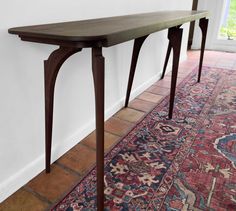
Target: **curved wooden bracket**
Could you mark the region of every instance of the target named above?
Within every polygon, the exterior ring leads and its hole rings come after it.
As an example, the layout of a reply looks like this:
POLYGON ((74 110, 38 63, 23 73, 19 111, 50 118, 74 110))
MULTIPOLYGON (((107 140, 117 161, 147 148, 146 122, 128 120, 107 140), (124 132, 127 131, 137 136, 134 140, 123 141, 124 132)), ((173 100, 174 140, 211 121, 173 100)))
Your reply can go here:
MULTIPOLYGON (((164 66, 161 78, 160 79, 162 80, 164 78, 165 74, 169 59, 172 48, 170 41, 169 40, 168 47, 165 60, 164 65, 164 66)), ((179 28, 182 26, 180 25, 175 27, 173 28, 179 28)))
POLYGON ((207 35, 208 24, 209 20, 205 18, 201 18, 203 19, 200 19, 199 24, 199 26, 202 32, 202 36, 201 51, 200 58, 199 67, 198 78, 198 82, 200 82, 201 75, 202 69, 203 60, 205 48, 206 39, 207 35))
POLYGON ((183 29, 178 26, 179 27, 174 27, 169 29, 168 33, 168 37, 170 45, 173 50, 173 57, 172 72, 170 96, 169 113, 169 118, 171 119, 173 114, 174 102, 176 87, 177 77, 178 73, 179 61, 180 56, 181 46, 182 39, 183 29))
POLYGON ((135 39, 133 47, 133 51, 131 64, 129 77, 127 89, 125 104, 125 107, 127 107, 129 102, 130 94, 133 82, 135 72, 138 59, 139 54, 142 46, 145 40, 149 35, 145 35, 147 36, 140 37, 136 39, 135 39))
POLYGON ((59 47, 59 49, 58 49, 51 53, 51 54, 48 59, 44 61, 44 67, 45 99, 45 139, 46 161, 46 173, 50 173, 51 152, 52 136, 53 114, 54 89, 57 76, 60 69, 64 62, 72 55, 82 50, 80 49, 82 48, 59 47))

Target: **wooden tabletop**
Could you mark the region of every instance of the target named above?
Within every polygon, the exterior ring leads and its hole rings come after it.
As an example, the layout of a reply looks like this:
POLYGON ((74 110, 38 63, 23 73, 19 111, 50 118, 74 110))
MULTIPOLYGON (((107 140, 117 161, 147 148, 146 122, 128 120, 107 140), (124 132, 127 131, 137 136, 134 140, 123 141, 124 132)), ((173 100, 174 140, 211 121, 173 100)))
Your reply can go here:
POLYGON ((63 43, 87 43, 88 47, 94 46, 95 44, 100 46, 107 47, 153 33, 165 29, 202 18, 207 17, 209 13, 206 11, 161 11, 157 12, 139 14, 96 19, 68 22, 49 24, 29 26, 13 28, 9 29, 9 33, 19 35, 22 39, 28 41, 60 45, 63 43))

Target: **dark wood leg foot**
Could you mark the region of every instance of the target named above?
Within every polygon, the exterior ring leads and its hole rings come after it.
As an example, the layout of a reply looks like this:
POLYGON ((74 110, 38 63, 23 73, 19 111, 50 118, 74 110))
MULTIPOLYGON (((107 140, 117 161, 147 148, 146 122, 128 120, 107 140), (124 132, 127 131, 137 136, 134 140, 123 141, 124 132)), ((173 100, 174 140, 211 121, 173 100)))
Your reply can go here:
POLYGON ((98 211, 103 211, 104 207, 104 76, 104 60, 105 60, 102 54, 102 48, 96 47, 98 48, 92 48, 92 66, 94 82, 95 93, 96 115, 96 145, 97 177, 97 207, 98 211))
POLYGON ((209 20, 205 18, 202 18, 201 20, 200 18, 199 25, 202 32, 202 36, 201 51, 200 58, 199 67, 198 78, 198 82, 200 82, 202 69, 203 60, 205 48, 206 38, 207 34, 208 24, 209 20))
POLYGON ((169 29, 168 34, 168 38, 172 47, 173 51, 173 58, 172 73, 171 84, 170 97, 169 114, 169 118, 172 119, 174 104, 175 93, 176 87, 177 78, 179 63, 180 54, 182 38, 183 29, 180 28, 180 26, 176 27, 174 27, 169 29))
POLYGON ((135 39, 133 49, 132 59, 131 64, 129 77, 127 90, 125 103, 125 107, 127 107, 129 102, 130 94, 133 82, 135 72, 138 58, 139 54, 141 48, 143 43, 148 36, 149 35, 135 39))
POLYGON ((48 60, 44 60, 44 68, 45 90, 45 141, 46 161, 45 159, 46 165, 46 173, 50 173, 51 154, 52 136, 53 114, 54 89, 57 76, 58 73, 60 68, 67 58, 68 58, 73 54, 81 50, 82 49, 68 48, 64 47, 60 47, 60 48, 56 50, 49 56, 48 60))
POLYGON ((161 78, 161 80, 164 78, 165 74, 169 59, 171 51, 171 46, 170 42, 169 42, 166 56, 164 65, 163 72, 161 78))

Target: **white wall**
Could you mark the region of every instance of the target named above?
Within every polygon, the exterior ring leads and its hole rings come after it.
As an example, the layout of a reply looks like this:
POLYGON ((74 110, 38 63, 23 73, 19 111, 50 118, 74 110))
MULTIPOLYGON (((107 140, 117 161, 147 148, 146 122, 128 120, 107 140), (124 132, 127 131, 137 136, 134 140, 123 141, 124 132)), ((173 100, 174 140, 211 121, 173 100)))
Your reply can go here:
MULTIPOLYGON (((0 202, 7 197, 44 169, 44 98, 43 75, 43 62, 56 47, 42 44, 23 42, 16 36, 7 34, 8 28, 17 26, 74 20, 139 13, 162 10, 190 9, 192 1, 186 0, 173 0, 169 1, 163 0, 119 0, 115 1, 107 0, 96 1, 92 0, 44 0, 38 1, 26 0, 22 1, 16 0, 9 0, 2 2, 0 9, 0 114, 0 202)), ((52 160, 54 161, 94 129, 94 96, 91 69, 91 49, 84 49, 81 53, 74 55, 65 63, 60 72, 56 84, 52 160)), ((106 117, 112 115, 123 106, 132 51, 132 42, 128 42, 103 50, 106 58, 106 117)), ((153 82, 159 78, 162 67, 167 45, 166 30, 152 35, 147 39, 142 49, 133 88, 133 97, 142 91, 153 82)), ((188 32, 188 25, 186 23, 183 43, 182 60, 186 55, 186 48, 188 32)))
MULTIPOLYGON (((219 33, 220 25, 222 17, 225 7, 225 1, 227 0, 216 0, 212 1, 200 0, 198 2, 198 10, 207 10, 210 12, 208 30, 206 45, 206 49, 223 51, 236 52, 236 41, 234 40, 227 40, 219 39, 218 35, 219 33)), ((202 36, 200 29, 198 25, 198 20, 195 25, 194 37, 193 40, 192 49, 200 49, 200 46, 201 42, 199 42, 202 36)))

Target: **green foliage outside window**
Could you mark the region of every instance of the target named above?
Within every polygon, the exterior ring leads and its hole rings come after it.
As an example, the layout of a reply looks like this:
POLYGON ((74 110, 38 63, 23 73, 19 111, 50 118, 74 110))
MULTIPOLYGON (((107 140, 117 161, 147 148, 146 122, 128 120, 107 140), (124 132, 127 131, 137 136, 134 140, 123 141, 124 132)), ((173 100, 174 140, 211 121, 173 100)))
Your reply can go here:
POLYGON ((236 0, 231 0, 230 3, 230 7, 228 16, 227 21, 225 25, 221 27, 220 32, 220 36, 223 37, 227 37, 227 39, 236 39, 236 0))

